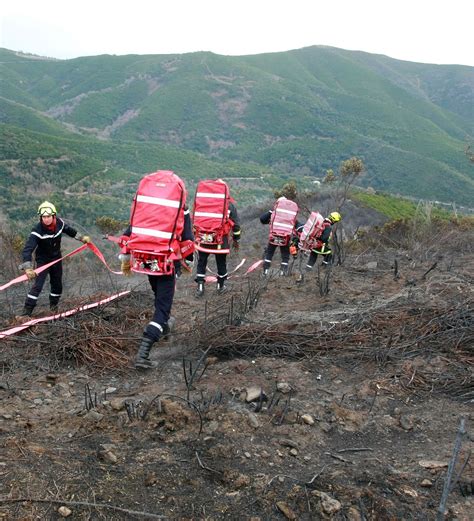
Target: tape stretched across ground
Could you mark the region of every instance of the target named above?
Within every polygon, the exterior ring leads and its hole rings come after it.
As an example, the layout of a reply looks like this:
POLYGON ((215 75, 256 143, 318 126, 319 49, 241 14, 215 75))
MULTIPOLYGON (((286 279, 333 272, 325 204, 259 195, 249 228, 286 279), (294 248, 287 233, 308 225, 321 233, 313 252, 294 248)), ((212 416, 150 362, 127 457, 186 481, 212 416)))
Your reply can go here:
MULTIPOLYGON (((35 269, 35 273, 38 274, 44 271, 53 265, 68 257, 72 256, 86 249, 91 250, 101 261, 105 265, 107 269, 113 273, 118 275, 122 275, 122 272, 118 271, 113 271, 108 265, 101 251, 92 243, 84 244, 71 252, 60 258, 42 266, 35 269)), ((4 290, 14 284, 28 280, 26 273, 16 278, 1 286, 0 287, 0 291, 4 290)))
POLYGON ((0 332, 0 339, 9 336, 13 335, 34 325, 44 322, 66 317, 70 316, 79 312, 93 308, 109 302, 115 299, 130 293, 131 291, 127 290, 111 296, 94 303, 89 304, 81 306, 77 308, 64 312, 49 316, 31 320, 13 328, 0 332))

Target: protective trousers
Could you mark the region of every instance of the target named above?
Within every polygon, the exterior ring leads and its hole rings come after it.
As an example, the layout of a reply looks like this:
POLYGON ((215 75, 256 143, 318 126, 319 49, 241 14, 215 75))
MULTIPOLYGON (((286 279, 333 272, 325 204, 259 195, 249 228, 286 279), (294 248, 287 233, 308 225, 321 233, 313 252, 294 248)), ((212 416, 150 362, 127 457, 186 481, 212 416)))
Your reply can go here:
POLYGON ((169 321, 175 290, 175 276, 174 275, 168 275, 156 276, 148 275, 148 279, 154 295, 154 314, 152 319, 145 328, 145 335, 154 341, 158 341, 162 334, 164 326, 169 321))
MULTIPOLYGON (((227 265, 226 261, 227 257, 227 254, 222 254, 216 253, 215 256, 217 269, 217 273, 218 285, 222 286, 227 278, 227 265)), ((206 270, 209 254, 211 253, 199 251, 198 262, 197 267, 196 282, 203 282, 206 275, 206 270)))
POLYGON ((330 264, 332 259, 332 254, 330 250, 329 250, 325 253, 317 252, 313 250, 312 250, 309 257, 308 261, 306 265, 306 271, 308 271, 312 270, 317 260, 318 255, 321 255, 323 259, 323 261, 322 261, 324 265, 330 264))
MULTIPOLYGON (((264 258, 263 269, 265 270, 269 268, 271 264, 273 256, 278 246, 270 243, 268 243, 264 253, 264 258)), ((284 246, 280 246, 281 260, 281 270, 285 272, 287 271, 290 257, 289 244, 284 246)))
MULTIPOLYGON (((46 270, 37 275, 35 279, 32 287, 28 294, 24 305, 26 309, 32 310, 36 306, 38 298, 42 290, 48 274, 50 278, 50 296, 49 294, 50 307, 57 306, 61 296, 63 287, 62 282, 63 267, 62 265, 62 261, 55 264, 46 270)), ((47 263, 45 262, 41 263, 38 263, 38 267, 47 263)))

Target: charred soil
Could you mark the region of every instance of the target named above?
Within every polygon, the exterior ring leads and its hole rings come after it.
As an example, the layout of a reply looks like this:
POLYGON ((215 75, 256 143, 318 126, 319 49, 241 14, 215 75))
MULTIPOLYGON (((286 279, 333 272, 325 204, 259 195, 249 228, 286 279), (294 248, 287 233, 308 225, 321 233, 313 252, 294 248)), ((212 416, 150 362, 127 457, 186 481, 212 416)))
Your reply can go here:
MULTIPOLYGON (((1 378, 0 461, 0 519, 109 519, 336 519, 340 520, 435 519, 461 419, 466 421, 447 503, 446 519, 471 520, 474 507, 472 451, 473 357, 474 332, 472 286, 474 261, 472 231, 460 230, 454 239, 463 245, 445 257, 432 244, 410 248, 390 238, 390 246, 381 239, 367 250, 358 245, 347 249, 341 264, 314 270, 301 286, 296 284, 297 260, 289 277, 262 277, 260 271, 228 281, 231 291, 219 296, 209 283, 204 298, 195 299, 192 277, 179 278, 173 312, 177 325, 169 338, 155 345, 151 357, 160 363, 157 370, 137 372, 131 362, 144 326, 152 314, 151 292, 137 275, 128 283, 133 292, 102 307, 38 326, 0 341, 1 378)), ((97 294, 65 298, 64 308, 98 299, 103 287, 96 285, 97 294)), ((11 325, 11 311, 6 305, 0 317, 2 330, 11 325)))

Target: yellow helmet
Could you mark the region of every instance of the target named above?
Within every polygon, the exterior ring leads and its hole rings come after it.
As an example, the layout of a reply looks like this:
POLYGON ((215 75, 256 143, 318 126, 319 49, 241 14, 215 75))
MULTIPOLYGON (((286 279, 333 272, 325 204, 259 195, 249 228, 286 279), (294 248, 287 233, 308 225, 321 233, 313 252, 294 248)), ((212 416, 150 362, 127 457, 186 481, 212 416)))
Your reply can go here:
POLYGON ((51 203, 47 201, 44 201, 38 208, 38 212, 37 210, 38 215, 43 216, 51 216, 56 215, 56 210, 55 206, 51 203))
POLYGON ((342 218, 339 212, 333 212, 331 213, 330 213, 328 218, 332 223, 336 223, 340 221, 341 221, 342 218))

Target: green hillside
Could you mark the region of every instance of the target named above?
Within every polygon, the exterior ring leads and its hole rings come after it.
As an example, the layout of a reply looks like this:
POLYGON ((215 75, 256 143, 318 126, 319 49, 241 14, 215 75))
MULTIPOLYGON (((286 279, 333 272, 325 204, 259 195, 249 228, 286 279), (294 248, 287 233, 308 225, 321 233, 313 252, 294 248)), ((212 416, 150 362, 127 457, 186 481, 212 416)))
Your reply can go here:
POLYGON ((472 205, 474 190, 473 168, 464 154, 466 143, 474 135, 474 67, 444 66, 404 62, 381 56, 326 47, 310 47, 288 52, 236 57, 221 56, 206 52, 172 55, 99 56, 66 60, 31 59, 4 49, 0 50, 2 82, 0 122, 45 134, 45 140, 63 138, 61 148, 128 172, 142 173, 172 160, 190 177, 210 176, 214 164, 227 170, 230 176, 254 177, 256 172, 271 170, 277 178, 309 176, 322 178, 326 169, 336 168, 342 160, 352 156, 362 157, 367 167, 367 174, 360 182, 366 186, 407 195, 472 205))
POLYGON ((236 161, 211 160, 190 151, 175 149, 162 145, 114 143, 81 137, 70 134, 59 137, 28 131, 14 126, 0 125, 0 207, 5 217, 29 225, 35 218, 35 208, 44 199, 54 200, 62 214, 83 224, 92 224, 98 216, 108 215, 121 220, 127 220, 132 197, 143 174, 162 169, 172 169, 185 179, 191 201, 197 180, 206 177, 214 178, 221 177, 229 180, 234 192, 244 204, 266 197, 274 180, 268 170, 258 165, 242 164, 236 161))

